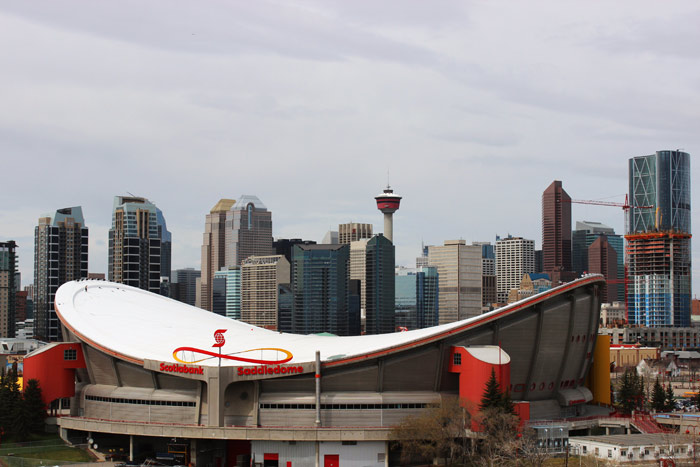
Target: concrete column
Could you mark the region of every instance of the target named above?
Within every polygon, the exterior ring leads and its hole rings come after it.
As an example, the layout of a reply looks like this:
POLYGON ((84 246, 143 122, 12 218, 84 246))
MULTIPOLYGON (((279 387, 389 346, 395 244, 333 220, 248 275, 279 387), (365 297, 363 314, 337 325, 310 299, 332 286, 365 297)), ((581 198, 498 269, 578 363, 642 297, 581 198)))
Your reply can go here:
POLYGON ((190 442, 190 463, 193 465, 197 465, 197 440, 195 439, 191 439, 190 442))
MULTIPOLYGON (((208 425, 222 427, 224 422, 223 417, 223 411, 221 405, 223 397, 223 391, 221 387, 221 380, 217 372, 216 376, 210 377, 207 380, 207 395, 208 417, 208 425)), ((207 370, 212 371, 212 368, 207 370)))
POLYGON ((133 461, 134 459, 134 442, 133 435, 129 435, 129 461, 133 461))
POLYGON ((316 427, 320 427, 321 423, 320 417, 321 397, 320 398, 321 390, 320 384, 321 372, 320 355, 320 351, 316 351, 315 356, 315 386, 316 392, 315 396, 316 410, 316 418, 315 423, 316 427))
POLYGON ((384 235, 387 239, 393 243, 393 213, 384 213, 384 235))
POLYGON ((320 467, 320 443, 321 442, 317 441, 315 443, 315 467, 320 467))

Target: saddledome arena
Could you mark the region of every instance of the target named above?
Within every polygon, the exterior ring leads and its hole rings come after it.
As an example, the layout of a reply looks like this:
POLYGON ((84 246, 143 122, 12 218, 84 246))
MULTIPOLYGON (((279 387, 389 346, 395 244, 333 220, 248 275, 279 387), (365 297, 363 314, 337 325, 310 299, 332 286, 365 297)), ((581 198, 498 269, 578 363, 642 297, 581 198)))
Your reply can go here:
POLYGON ((522 418, 557 419, 582 415, 593 395, 583 384, 592 361, 598 325, 602 276, 589 276, 480 316, 430 328, 390 334, 347 337, 287 334, 259 328, 126 285, 86 279, 61 285, 54 300, 65 343, 51 344, 29 355, 25 361, 25 378, 38 377, 52 397, 70 397, 70 414, 58 419, 63 437, 90 437, 103 443, 123 442, 132 456, 144 453, 200 465, 340 465, 388 465, 391 427, 447 396, 481 394, 492 367, 519 405, 522 418))

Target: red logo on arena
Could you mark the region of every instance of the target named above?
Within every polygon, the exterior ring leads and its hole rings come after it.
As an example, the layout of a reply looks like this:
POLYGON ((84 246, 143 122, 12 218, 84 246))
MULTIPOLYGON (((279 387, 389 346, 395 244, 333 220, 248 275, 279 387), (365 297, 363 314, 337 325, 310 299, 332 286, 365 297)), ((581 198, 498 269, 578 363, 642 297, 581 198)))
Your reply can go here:
POLYGON ((215 344, 211 347, 218 348, 222 347, 225 343, 225 339, 223 335, 227 330, 225 329, 219 329, 214 332, 214 334, 215 344))
MULTIPOLYGON (((274 365, 286 363, 293 359, 293 354, 289 350, 278 348, 257 348, 225 354, 198 348, 185 346, 173 349, 173 358, 178 362, 185 364, 189 364, 198 363, 213 358, 217 358, 255 364, 266 365, 274 365), (195 355, 204 356, 203 358, 194 357, 195 355)), ((224 329, 219 329, 214 332, 215 343, 212 347, 219 348, 220 352, 225 344, 225 340, 223 334, 228 330, 224 329)))

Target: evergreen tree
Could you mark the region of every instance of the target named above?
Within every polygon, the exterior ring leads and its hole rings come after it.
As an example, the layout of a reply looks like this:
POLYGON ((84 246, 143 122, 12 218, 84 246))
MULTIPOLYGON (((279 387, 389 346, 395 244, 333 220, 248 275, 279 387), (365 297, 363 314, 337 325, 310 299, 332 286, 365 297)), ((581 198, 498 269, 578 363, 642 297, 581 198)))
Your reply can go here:
POLYGON ((623 374, 620 380, 618 388, 618 407, 622 413, 628 414, 640 406, 640 390, 639 379, 636 373, 636 371, 628 369, 623 374))
POLYGON ((34 433, 42 433, 44 430, 44 420, 46 417, 46 407, 43 401, 41 388, 37 379, 31 379, 27 381, 23 396, 23 402, 26 407, 26 411, 28 419, 29 427, 30 431, 34 433))
POLYGON ((636 380, 636 395, 635 393, 637 404, 637 409, 645 410, 645 408, 647 399, 645 391, 645 386, 644 377, 637 374, 636 370, 634 373, 636 380))
POLYGON ((21 394, 17 380, 17 372, 11 370, 0 377, 0 428, 7 434, 12 432, 12 428, 14 415, 14 411, 21 396, 21 394))
POLYGON ((515 408, 512 400, 509 391, 505 391, 502 395, 500 407, 503 411, 508 414, 515 415, 515 408))
POLYGON ((503 401, 502 402, 503 396, 500 390, 493 367, 490 377, 486 384, 485 390, 479 406, 480 410, 482 410, 493 407, 495 408, 502 407, 503 401))
POLYGON ((675 410, 675 397, 672 386, 672 382, 667 386, 666 395, 666 405, 665 410, 670 412, 675 410))
POLYGON ((664 411, 666 407, 666 394, 664 390, 657 377, 652 390, 652 399, 651 406, 655 411, 660 412, 664 411))

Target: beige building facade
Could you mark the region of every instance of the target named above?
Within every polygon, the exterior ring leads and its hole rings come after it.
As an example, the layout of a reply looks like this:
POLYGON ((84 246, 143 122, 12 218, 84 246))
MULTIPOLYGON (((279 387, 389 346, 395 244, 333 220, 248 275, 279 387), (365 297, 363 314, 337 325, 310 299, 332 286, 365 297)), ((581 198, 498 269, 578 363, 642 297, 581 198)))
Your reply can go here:
POLYGON ((448 240, 441 246, 428 246, 428 257, 429 265, 437 268, 439 289, 439 324, 452 322, 479 315, 482 309, 482 246, 469 245, 463 240, 448 240))
POLYGON ((278 330, 279 290, 279 285, 290 283, 290 264, 283 255, 272 255, 270 256, 252 256, 245 259, 241 265, 241 321, 257 326, 273 330, 278 330))
POLYGON ((362 239, 360 240, 350 242, 350 280, 360 280, 361 306, 363 314, 366 309, 366 254, 368 239, 362 239))
POLYGON ((201 265, 200 294, 199 299, 201 304, 201 308, 212 311, 212 285, 214 273, 225 266, 225 235, 226 215, 236 201, 232 199, 220 199, 218 203, 211 209, 210 213, 206 215, 205 222, 205 230, 203 236, 203 243, 201 249, 201 265))
POLYGON ((354 241, 371 238, 373 234, 373 228, 372 224, 360 223, 354 223, 349 223, 339 225, 338 234, 339 239, 338 243, 343 244, 349 244, 354 241))
POLYGON ((497 298, 499 303, 507 303, 510 291, 514 289, 520 289, 520 284, 524 274, 529 273, 533 273, 535 268, 534 261, 534 248, 535 244, 534 240, 528 240, 521 237, 508 237, 496 241, 495 246, 495 265, 497 280, 497 298))

